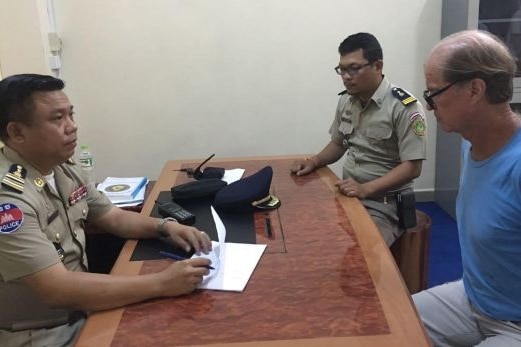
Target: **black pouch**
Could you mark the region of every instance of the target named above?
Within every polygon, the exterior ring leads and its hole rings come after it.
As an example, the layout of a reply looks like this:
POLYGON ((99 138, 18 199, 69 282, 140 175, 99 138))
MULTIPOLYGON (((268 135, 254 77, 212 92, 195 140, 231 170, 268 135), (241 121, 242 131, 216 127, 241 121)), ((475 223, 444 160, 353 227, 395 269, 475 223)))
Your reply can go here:
POLYGON ((177 200, 182 200, 198 198, 207 197, 213 197, 218 191, 227 186, 226 182, 216 178, 210 178, 197 181, 194 181, 172 187, 171 190, 172 199, 177 200))
POLYGON ((220 179, 224 176, 225 170, 224 168, 216 167, 207 167, 203 170, 196 170, 193 175, 194 178, 198 180, 207 179, 220 179))
POLYGON ((416 215, 415 196, 414 191, 408 190, 397 195, 397 211, 399 219, 399 225, 401 228, 408 229, 416 226, 417 222, 416 219, 416 215))
POLYGON ((225 170, 224 168, 216 167, 207 167, 202 170, 201 171, 201 167, 211 159, 215 154, 212 154, 199 165, 193 172, 193 176, 196 180, 209 179, 220 179, 224 176, 225 170))

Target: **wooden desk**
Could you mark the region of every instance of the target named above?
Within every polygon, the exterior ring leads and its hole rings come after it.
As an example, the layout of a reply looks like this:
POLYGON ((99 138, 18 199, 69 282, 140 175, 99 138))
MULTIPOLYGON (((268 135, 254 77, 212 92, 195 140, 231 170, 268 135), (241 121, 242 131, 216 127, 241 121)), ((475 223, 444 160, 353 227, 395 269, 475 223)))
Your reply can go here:
MULTIPOLYGON (((266 237, 262 221, 264 217, 263 212, 255 216, 257 242, 269 244, 243 293, 199 291, 185 297, 157 299, 123 308, 91 314, 76 346, 249 346, 358 346, 413 347, 430 346, 406 288, 390 253, 365 209, 358 200, 339 195, 333 185, 338 179, 327 167, 305 177, 296 177, 288 174, 293 157, 271 157, 267 158, 240 158, 215 161, 211 166, 237 167, 246 168, 246 177, 269 164, 274 170, 272 189, 282 202, 282 206, 271 214, 274 235, 270 240, 266 237)), ((169 264, 168 260, 128 262, 137 241, 127 241, 112 271, 113 275, 137 275, 161 270, 169 264)), ((149 215, 159 191, 169 190, 173 185, 186 181, 186 174, 175 171, 183 166, 195 166, 196 162, 168 161, 141 212, 149 215)))

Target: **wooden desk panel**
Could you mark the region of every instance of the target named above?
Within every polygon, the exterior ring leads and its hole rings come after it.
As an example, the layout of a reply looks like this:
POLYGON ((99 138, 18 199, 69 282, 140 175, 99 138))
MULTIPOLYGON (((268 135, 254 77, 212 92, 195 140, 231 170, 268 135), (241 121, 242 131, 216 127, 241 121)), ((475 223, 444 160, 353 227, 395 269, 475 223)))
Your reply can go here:
MULTIPOLYGON (((244 293, 201 291, 187 297, 159 299, 117 310, 96 313, 89 319, 79 342, 78 346, 226 346, 233 342, 235 346, 416 346, 429 346, 406 290, 390 254, 365 210, 357 200, 338 195, 332 187, 337 178, 327 169, 323 169, 317 174, 297 178, 289 175, 290 160, 270 160, 275 172, 273 188, 283 203, 279 210, 287 252, 265 252, 244 293)), ((168 265, 168 261, 127 262, 136 242, 129 242, 125 247, 112 273, 138 274, 156 271, 168 265)), ((176 181, 172 170, 180 167, 180 162, 168 162, 151 196, 155 197, 160 191, 169 189, 176 181)), ((251 161, 228 163, 227 168, 246 167, 253 172, 261 168, 266 162, 251 161)), ((142 213, 149 213, 153 204, 147 200, 142 213)), ((279 230, 275 236, 281 237, 279 230)))

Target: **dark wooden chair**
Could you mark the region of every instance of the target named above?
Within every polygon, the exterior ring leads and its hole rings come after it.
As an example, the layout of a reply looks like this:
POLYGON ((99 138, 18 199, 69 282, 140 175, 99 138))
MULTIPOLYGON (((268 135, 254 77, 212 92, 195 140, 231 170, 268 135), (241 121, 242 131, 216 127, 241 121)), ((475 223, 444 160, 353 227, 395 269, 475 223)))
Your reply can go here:
POLYGON ((425 213, 419 210, 416 210, 417 225, 415 227, 408 229, 395 241, 391 247, 392 254, 411 295, 427 288, 428 274, 428 258, 430 231, 432 222, 430 217, 425 213))

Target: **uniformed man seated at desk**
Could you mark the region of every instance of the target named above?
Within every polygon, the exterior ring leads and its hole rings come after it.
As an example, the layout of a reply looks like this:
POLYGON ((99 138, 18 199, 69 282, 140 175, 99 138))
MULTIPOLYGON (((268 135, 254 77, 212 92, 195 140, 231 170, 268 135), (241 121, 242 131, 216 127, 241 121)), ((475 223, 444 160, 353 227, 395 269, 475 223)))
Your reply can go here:
POLYGON ((417 99, 404 90, 391 84, 383 74, 383 56, 382 49, 377 39, 370 33, 357 33, 346 38, 339 46, 340 61, 335 70, 341 77, 346 89, 341 92, 334 120, 330 128, 331 140, 319 153, 309 158, 295 161, 290 171, 298 175, 304 175, 337 161, 347 152, 347 156, 343 169, 343 179, 336 184, 341 194, 351 197, 356 197, 360 199, 377 225, 384 240, 390 246, 406 228, 414 226, 416 222, 412 187, 412 180, 420 175, 423 161, 426 157, 426 131, 424 111, 417 99))
POLYGON ((118 307, 156 297, 175 296, 192 292, 208 272, 209 259, 201 258, 175 262, 159 273, 131 276, 117 276, 89 273, 85 247, 84 223, 88 221, 117 236, 128 238, 154 238, 161 234, 187 250, 207 252, 212 248, 209 236, 195 228, 181 225, 173 221, 157 219, 117 208, 89 182, 86 174, 71 160, 77 144, 77 129, 72 105, 64 91, 64 81, 53 77, 33 74, 23 74, 8 77, 0 81, 0 138, 5 145, 0 154, 0 346, 71 346, 85 321, 85 313, 118 307))

